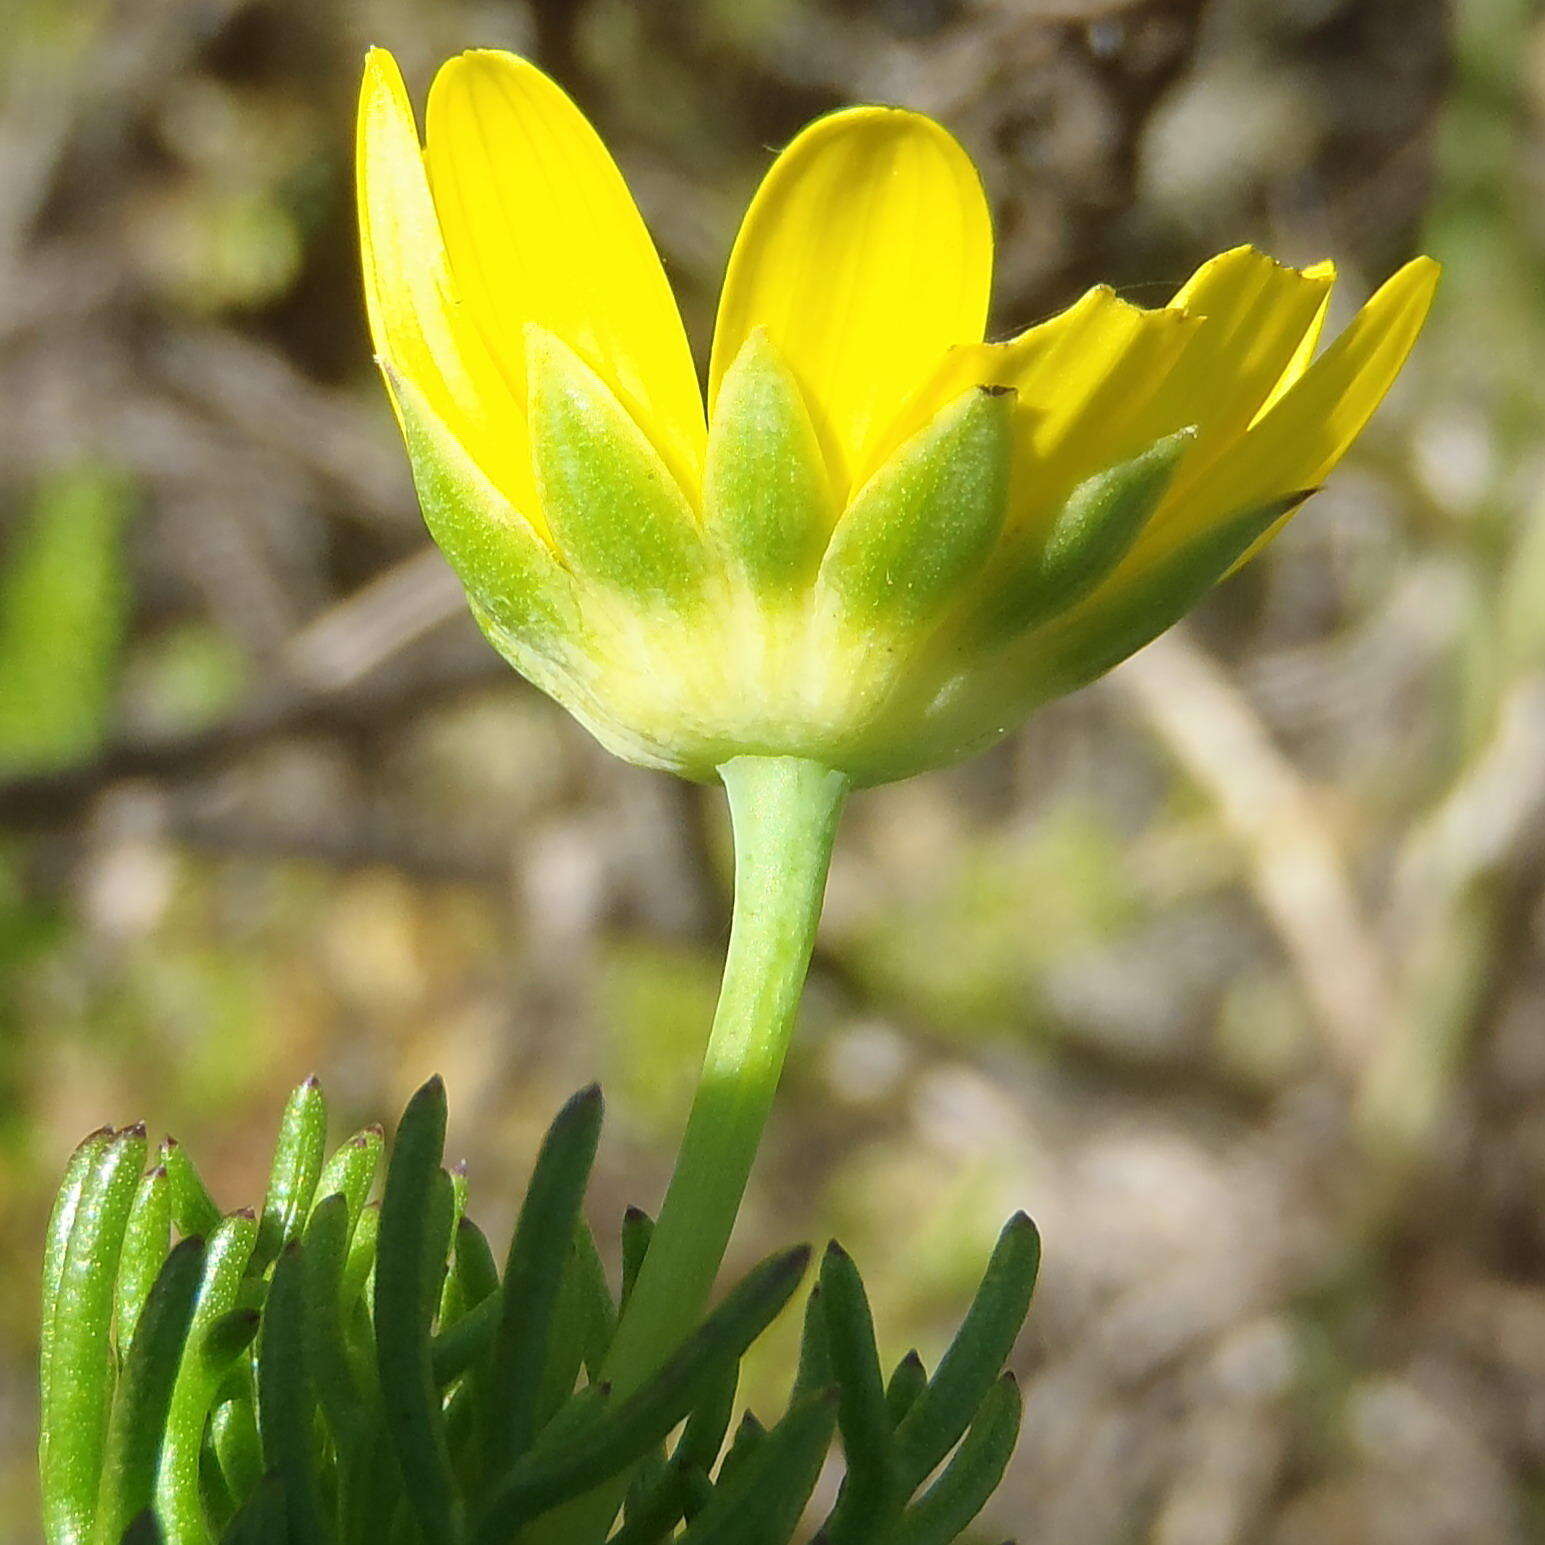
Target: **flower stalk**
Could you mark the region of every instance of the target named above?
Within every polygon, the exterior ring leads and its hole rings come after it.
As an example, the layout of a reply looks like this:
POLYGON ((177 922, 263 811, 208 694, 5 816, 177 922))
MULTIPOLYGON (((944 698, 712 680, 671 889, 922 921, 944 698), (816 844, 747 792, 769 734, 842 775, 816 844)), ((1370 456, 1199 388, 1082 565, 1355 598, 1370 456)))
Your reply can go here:
POLYGON ((604 1372, 619 1393, 627 1394, 652 1372, 697 1319, 710 1291, 733 1228, 792 1035, 821 910, 835 830, 849 785, 843 775, 801 758, 742 756, 721 768, 733 822, 736 863, 734 914, 721 992, 701 1077, 675 1169, 645 1260, 604 1372))

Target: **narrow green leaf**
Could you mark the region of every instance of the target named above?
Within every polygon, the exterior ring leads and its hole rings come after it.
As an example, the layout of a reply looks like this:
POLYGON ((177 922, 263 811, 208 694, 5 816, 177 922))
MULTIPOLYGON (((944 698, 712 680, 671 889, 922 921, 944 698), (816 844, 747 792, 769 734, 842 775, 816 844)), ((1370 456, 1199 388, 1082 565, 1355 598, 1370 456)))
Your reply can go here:
POLYGON ((955 1456, 921 1498, 906 1511, 894 1537, 894 1545, 949 1545, 973 1522, 1002 1480, 1018 1439, 1022 1407, 1017 1385, 1011 1374, 1004 1374, 986 1396, 955 1456))
POLYGON ((1005 1226, 992 1254, 975 1298, 935 1373, 895 1432, 902 1477, 908 1490, 915 1487, 960 1439, 1000 1372, 1024 1323, 1039 1267, 1041 1239, 1028 1216, 1018 1212, 1005 1226))
POLYGON ((459 1161, 447 1171, 448 1187, 447 1205, 444 1209, 445 1227, 443 1234, 435 1235, 439 1242, 431 1247, 435 1257, 432 1266, 433 1272, 440 1274, 440 1289, 434 1319, 436 1328, 444 1329, 464 1314, 468 1306, 461 1296, 459 1280, 451 1267, 458 1227, 465 1213, 468 1195, 468 1176, 465 1161, 459 1161))
POLYGON ((136 1316, 139 1323, 130 1343, 109 1427, 101 1478, 97 1531, 99 1545, 113 1545, 138 1516, 149 1511, 153 1500, 154 1484, 178 1364, 191 1321, 196 1293, 202 1276, 205 1248, 202 1240, 196 1237, 184 1240, 168 1253, 136 1316))
POLYGON ((343 1479, 343 1500, 342 1513, 348 1532, 344 1545, 375 1545, 393 1538, 394 1519, 412 1529, 411 1521, 407 1519, 401 1472, 395 1460, 391 1438, 385 1426, 378 1424, 371 1433, 371 1443, 346 1469, 343 1479))
POLYGON ((54 1324, 70 1235, 74 1225, 82 1195, 91 1176, 113 1137, 113 1129, 103 1127, 85 1137, 72 1153, 54 1204, 45 1236, 40 1317, 40 1390, 42 1407, 47 1410, 50 1398, 50 1363, 54 1324))
POLYGON ((424 1307, 425 1322, 432 1335, 444 1296, 445 1286, 449 1273, 449 1252, 456 1211, 455 1182, 450 1172, 441 1167, 434 1178, 429 1195, 422 1239, 424 1282, 428 1297, 424 1307))
POLYGON ((324 1161, 326 1137, 326 1104, 319 1081, 311 1076, 291 1094, 282 1116, 255 1252, 256 1263, 264 1265, 276 1258, 282 1248, 298 1237, 314 1195, 324 1161))
POLYGON ((185 1236, 198 1235, 208 1238, 219 1225, 223 1215, 211 1196, 186 1150, 175 1138, 166 1137, 159 1151, 159 1165, 167 1171, 170 1185, 172 1217, 178 1232, 185 1236))
POLYGON ((324 1545, 331 1537, 323 1512, 314 1438, 315 1395, 305 1356, 305 1265, 302 1242, 294 1239, 285 1245, 274 1267, 262 1323, 258 1354, 259 1426, 265 1464, 279 1480, 284 1493, 289 1545, 324 1545))
POLYGON ((543 1140, 515 1229, 503 1277, 501 1317, 493 1348, 484 1431, 489 1465, 496 1474, 513 1465, 526 1450, 537 1427, 553 1317, 580 1216, 580 1209, 598 1141, 603 1109, 600 1089, 593 1085, 571 1098, 559 1113, 543 1140))
POLYGON ((684 1477, 673 1464, 662 1462, 657 1473, 651 1475, 630 1500, 621 1527, 608 1538, 607 1545, 658 1545, 668 1537, 683 1518, 688 1499, 687 1484, 684 1477))
POLYGON ((434 1337, 432 1345, 432 1369, 436 1384, 444 1387, 472 1367, 492 1345, 502 1316, 502 1300, 496 1290, 469 1310, 451 1326, 434 1337))
POLYGON ((818 589, 830 594, 853 625, 915 629, 932 622, 984 564, 998 537, 1006 513, 1012 445, 1013 391, 991 387, 972 389, 941 410, 935 420, 904 446, 873 476, 839 520, 821 565, 818 589))
POLYGON ((927 1383, 927 1373, 919 1354, 915 1349, 908 1352, 896 1366, 886 1388, 886 1403, 892 1426, 898 1425, 911 1409, 927 1383))
POLYGON ((403 1476, 407 1498, 428 1545, 456 1545, 462 1534, 462 1506, 452 1470, 432 1368, 429 1319, 440 1286, 430 1251, 437 1194, 444 1196, 441 1165, 446 1121, 444 1084, 435 1076, 413 1096, 401 1120, 387 1172, 380 1222, 374 1294, 378 1371, 387 1424, 403 1476))
POLYGON ((622 1257, 622 1281, 620 1299, 621 1310, 625 1311, 651 1241, 654 1230, 654 1220, 642 1209, 631 1205, 625 1210, 621 1233, 622 1257))
MULTIPOLYGON (((245 1395, 217 1402, 210 1416, 208 1435, 227 1489, 234 1498, 248 1498, 259 1488, 265 1474, 254 1400, 245 1395)), ((254 1322, 251 1327, 255 1335, 258 1325, 254 1322)))
POLYGON ((305 1357, 319 1404, 340 1452, 356 1447, 372 1413, 358 1385, 347 1353, 341 1292, 350 1222, 350 1204, 341 1190, 323 1199, 313 1208, 304 1234, 303 1329, 305 1357))
POLYGON ((1160 440, 1135 457, 1100 472, 1077 485, 1046 529, 1014 534, 997 560, 985 598, 966 624, 966 636, 975 647, 990 647, 1036 626, 1084 598, 1107 576, 1132 546, 1168 490, 1181 461, 1195 439, 1195 429, 1187 428, 1160 440))
MULTIPOLYGON (((748 1409, 743 1415, 719 1472, 718 1484, 721 1488, 730 1485, 759 1450, 767 1435, 766 1426, 748 1409)), ((799 1403, 820 1391, 811 1391, 798 1397, 799 1403)))
POLYGON ((556 1452, 584 1443, 594 1433, 612 1404, 612 1391, 608 1383, 588 1384, 574 1393, 540 1436, 544 1452, 556 1452))
POLYGON ((576 1232, 573 1263, 585 1309, 583 1362, 592 1381, 600 1377, 601 1367, 617 1327, 618 1312, 607 1281, 605 1269, 589 1224, 582 1217, 576 1232))
POLYGON ((684 1516, 690 1518, 696 1510, 692 1476, 706 1476, 719 1454, 733 1413, 740 1371, 738 1362, 729 1363, 694 1408, 668 1460, 658 1456, 642 1465, 631 1489, 625 1522, 632 1528, 632 1538, 649 1538, 666 1533, 684 1516))
POLYGON ((848 1254, 833 1240, 823 1260, 820 1280, 832 1371, 839 1394, 838 1417, 847 1469, 842 1491, 824 1529, 830 1545, 854 1545, 881 1533, 906 1500, 899 1485, 893 1431, 870 1308, 860 1275, 848 1254))
POLYGON ((200 1490, 205 1512, 215 1533, 223 1532, 237 1512, 238 1504, 227 1483, 210 1430, 206 1428, 200 1459, 200 1490))
POLYGON ((171 1237, 171 1202, 169 1178, 164 1166, 157 1165, 142 1178, 131 1206, 121 1252, 116 1288, 116 1337, 121 1359, 127 1353, 139 1315, 168 1254, 171 1237))
POLYGON ((435 1383, 443 1388, 472 1368, 492 1344, 501 1311, 498 1271, 491 1247, 483 1231, 465 1216, 458 1224, 452 1268, 457 1281, 460 1299, 470 1307, 432 1339, 432 1364, 435 1383))
POLYGON ((546 1443, 528 1453, 495 1484, 473 1535, 476 1545, 505 1545, 517 1528, 637 1462, 685 1418, 728 1364, 739 1359, 788 1301, 808 1265, 808 1250, 798 1249, 771 1257, 749 1273, 651 1379, 598 1422, 581 1448, 546 1443))
POLYGON ((471 1219, 464 1217, 459 1221, 454 1256, 454 1269, 461 1284, 464 1297, 471 1307, 481 1306, 498 1292, 499 1282, 497 1266, 490 1243, 481 1228, 471 1219))
POLYGON ((581 1274, 576 1245, 571 1243, 549 1321, 546 1350, 536 1406, 535 1427, 538 1431, 574 1392, 590 1339, 592 1309, 581 1274))
POLYGON ((710 429, 704 487, 704 526, 724 551, 732 571, 739 573, 754 592, 769 597, 793 595, 807 586, 817 569, 836 516, 835 501, 812 420, 798 383, 762 328, 753 331, 722 380, 710 429))
POLYGON ((596 374, 562 341, 536 324, 527 325, 528 414, 533 456, 545 514, 570 571, 636 603, 679 611, 698 603, 705 583, 707 555, 695 517, 676 480, 630 416, 596 374))
POLYGON ((341 1291, 341 1299, 346 1305, 355 1302, 363 1294, 376 1260, 381 1214, 380 1203, 367 1203, 360 1214, 351 1238, 341 1291))
POLYGON ((818 1280, 806 1300, 799 1358, 790 1404, 835 1383, 831 1360, 829 1339, 820 1283, 818 1280))
POLYGON ((245 1209, 223 1219, 207 1239, 203 1271, 194 1311, 178 1369, 166 1422, 166 1437, 156 1479, 156 1508, 170 1545, 204 1545, 211 1535, 204 1512, 200 1487, 201 1456, 205 1426, 224 1372, 206 1354, 206 1339, 213 1327, 234 1311, 240 1311, 243 1279, 256 1240, 258 1224, 252 1213, 245 1209))
POLYGON ((712 1499, 715 1488, 709 1476, 701 1470, 690 1469, 682 1472, 681 1482, 686 1498, 683 1516, 689 1523, 698 1516, 712 1499))
POLYGON ((111 1328, 118 1266, 127 1220, 145 1163, 147 1147, 143 1125, 117 1132, 93 1150, 74 1206, 44 1351, 47 1393, 41 1413, 40 1472, 44 1534, 47 1545, 83 1545, 91 1539, 113 1390, 111 1328))
MULTIPOLYGON (((723 1483, 681 1537, 678 1545, 785 1545, 797 1526, 817 1482, 838 1415, 836 1391, 822 1391, 803 1398, 768 1433, 753 1455, 728 1484, 723 1483)), ((865 1542, 877 1536, 865 1534, 865 1542)))
POLYGON ((384 1148, 384 1134, 380 1125, 372 1124, 348 1138, 326 1162, 317 1181, 312 1209, 334 1194, 345 1196, 351 1226, 360 1215, 370 1195, 384 1148))

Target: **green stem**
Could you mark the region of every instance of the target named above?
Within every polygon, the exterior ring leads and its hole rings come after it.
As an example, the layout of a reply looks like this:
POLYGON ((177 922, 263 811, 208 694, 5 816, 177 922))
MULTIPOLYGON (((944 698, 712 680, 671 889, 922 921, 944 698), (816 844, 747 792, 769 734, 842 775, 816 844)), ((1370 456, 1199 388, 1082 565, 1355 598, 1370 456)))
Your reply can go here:
POLYGON ((731 807, 736 859, 734 914, 721 991, 699 1085, 674 1172, 640 1275, 603 1372, 618 1396, 627 1394, 651 1374, 699 1320, 729 1240, 791 1039, 821 909, 836 826, 847 789, 845 776, 803 759, 742 756, 720 769, 731 807))
MULTIPOLYGON (((616 1398, 637 1389, 696 1325, 705 1306, 734 1225, 791 1039, 820 914, 835 831, 848 788, 846 776, 803 758, 742 756, 719 769, 731 807, 736 861, 734 913, 721 992, 699 1084, 674 1173, 643 1265, 603 1370, 616 1398)), ((605 1487, 564 1513, 564 1540, 603 1539, 621 1492, 605 1487)))

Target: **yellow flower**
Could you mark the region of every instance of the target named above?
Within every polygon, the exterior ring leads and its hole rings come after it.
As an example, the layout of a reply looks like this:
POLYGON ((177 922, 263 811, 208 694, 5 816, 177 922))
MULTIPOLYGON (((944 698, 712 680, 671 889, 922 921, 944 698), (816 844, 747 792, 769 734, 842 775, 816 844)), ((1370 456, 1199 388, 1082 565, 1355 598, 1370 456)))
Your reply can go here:
POLYGON ((429 523, 494 645, 623 757, 702 779, 737 754, 802 756, 870 784, 949 762, 1007 732, 1041 701, 1088 681, 1151 639, 1265 540, 1339 460, 1389 388, 1421 328, 1438 267, 1418 258, 1384 284, 1340 337, 1317 353, 1334 274, 1329 263, 1295 271, 1243 247, 1208 261, 1164 308, 1140 308, 1097 286, 1067 310, 1004 343, 983 343, 993 251, 988 207, 970 159, 941 125, 910 111, 862 106, 814 122, 776 160, 746 215, 725 276, 704 400, 676 303, 641 217, 602 142, 565 93, 527 61, 499 52, 468 52, 443 66, 429 95, 425 148, 392 57, 377 49, 367 58, 359 122, 359 193, 369 318, 429 523))

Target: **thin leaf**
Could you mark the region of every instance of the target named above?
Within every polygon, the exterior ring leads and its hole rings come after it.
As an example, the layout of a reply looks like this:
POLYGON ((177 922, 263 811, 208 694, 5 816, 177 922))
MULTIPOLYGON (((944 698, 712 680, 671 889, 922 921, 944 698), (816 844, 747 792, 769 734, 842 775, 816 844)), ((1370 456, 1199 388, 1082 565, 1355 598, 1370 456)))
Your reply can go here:
POLYGON ((345 1265, 351 1208, 344 1192, 335 1192, 319 1202, 312 1212, 304 1235, 303 1329, 305 1352, 319 1403, 340 1452, 355 1448, 371 1413, 354 1375, 347 1353, 340 1292, 345 1265))
POLYGON ((484 1430, 489 1466, 496 1472, 512 1466, 527 1449, 539 1423, 543 1376, 548 1360, 550 1332, 599 1135, 603 1109, 599 1088, 593 1085, 571 1098, 555 1119, 542 1144, 515 1229, 503 1278, 501 1315, 493 1349, 484 1430))
POLYGON ((899 1482, 892 1424, 877 1349, 873 1320, 860 1275, 848 1254, 833 1240, 823 1260, 820 1278, 832 1371, 839 1394, 838 1418, 848 1470, 840 1495, 824 1530, 831 1545, 854 1545, 880 1532, 905 1501, 899 1482))
POLYGON ((128 1353, 109 1427, 102 1470, 97 1530, 100 1545, 113 1545, 152 1504, 156 1472, 181 1351, 187 1337, 204 1262, 205 1243, 196 1237, 182 1241, 171 1251, 145 1297, 128 1353))
POLYGON ((169 1178, 164 1166, 157 1165, 142 1178, 130 1209, 120 1259, 116 1288, 116 1336, 120 1357, 126 1355, 133 1338, 136 1322, 167 1256, 171 1240, 171 1203, 169 1178))
POLYGON ((451 1465, 431 1362, 429 1321, 439 1284, 431 1265, 430 1242, 436 1193, 444 1194, 441 1168, 446 1118, 444 1085, 436 1076, 412 1097, 401 1121, 388 1170, 380 1220, 374 1297, 378 1371, 387 1425, 401 1469, 408 1500, 428 1545, 456 1545, 462 1535, 462 1506, 451 1465))
POLYGON ((159 1149, 159 1165, 167 1171, 171 1190, 172 1217, 178 1231, 184 1236, 199 1235, 208 1238, 219 1225, 223 1216, 184 1147, 169 1135, 159 1149))
POLYGON ((166 1424, 166 1438, 156 1480, 156 1509, 172 1545, 209 1538, 200 1489, 201 1459, 205 1427, 224 1373, 207 1354, 206 1338, 215 1324, 243 1306, 239 1303, 244 1275, 251 1258, 258 1225, 251 1211, 243 1210, 222 1220, 207 1240, 204 1267, 192 1320, 177 1372, 166 1424))
POLYGON ((351 1227, 360 1215, 369 1197, 384 1148, 384 1130, 377 1124, 373 1124, 354 1134, 342 1144, 326 1162, 317 1180, 312 1210, 332 1195, 342 1195, 346 1200, 351 1227))
POLYGON ((1040 1240, 1034 1224, 1021 1212, 1007 1223, 996 1245, 975 1298, 940 1365, 895 1432, 903 1480, 909 1490, 919 1484, 963 1435, 1009 1355, 1027 1314, 1039 1266, 1040 1240))
POLYGON ((625 1311, 651 1241, 655 1225, 650 1215, 640 1208, 630 1205, 625 1211, 621 1232, 622 1254, 622 1281, 620 1299, 621 1309, 625 1311))
POLYGON ((50 1361, 54 1325, 69 1240, 87 1182, 114 1135, 111 1127, 103 1127, 85 1137, 72 1153, 54 1204, 46 1232, 43 1261, 40 1324, 40 1390, 42 1407, 46 1410, 50 1399, 50 1361))
POLYGON ((313 1430, 316 1402, 305 1354, 305 1264, 301 1242, 289 1242, 275 1265, 263 1318, 258 1357, 259 1424, 265 1463, 278 1479, 284 1493, 289 1545, 324 1545, 331 1536, 324 1520, 313 1430))
POLYGON ((311 1205, 324 1161, 326 1137, 326 1105, 319 1081, 311 1076, 291 1094, 282 1116, 255 1252, 256 1261, 262 1266, 275 1259, 284 1246, 297 1238, 311 1205))
POLYGON ((40 1475, 45 1540, 51 1545, 82 1545, 91 1538, 113 1390, 111 1325, 120 1252, 129 1214, 146 1158, 145 1128, 137 1126, 116 1133, 92 1156, 74 1207, 43 1355, 47 1393, 41 1414, 40 1475))
POLYGON ((892 1426, 898 1425, 908 1413, 927 1384, 927 1372, 919 1354, 915 1349, 908 1352, 896 1366, 886 1388, 886 1403, 892 1426))
POLYGON ((954 1457, 928 1491, 905 1513, 892 1545, 950 1545, 973 1521, 999 1485, 1013 1453, 1019 1431, 1022 1407, 1016 1382, 1011 1374, 1005 1374, 987 1395, 954 1457))

